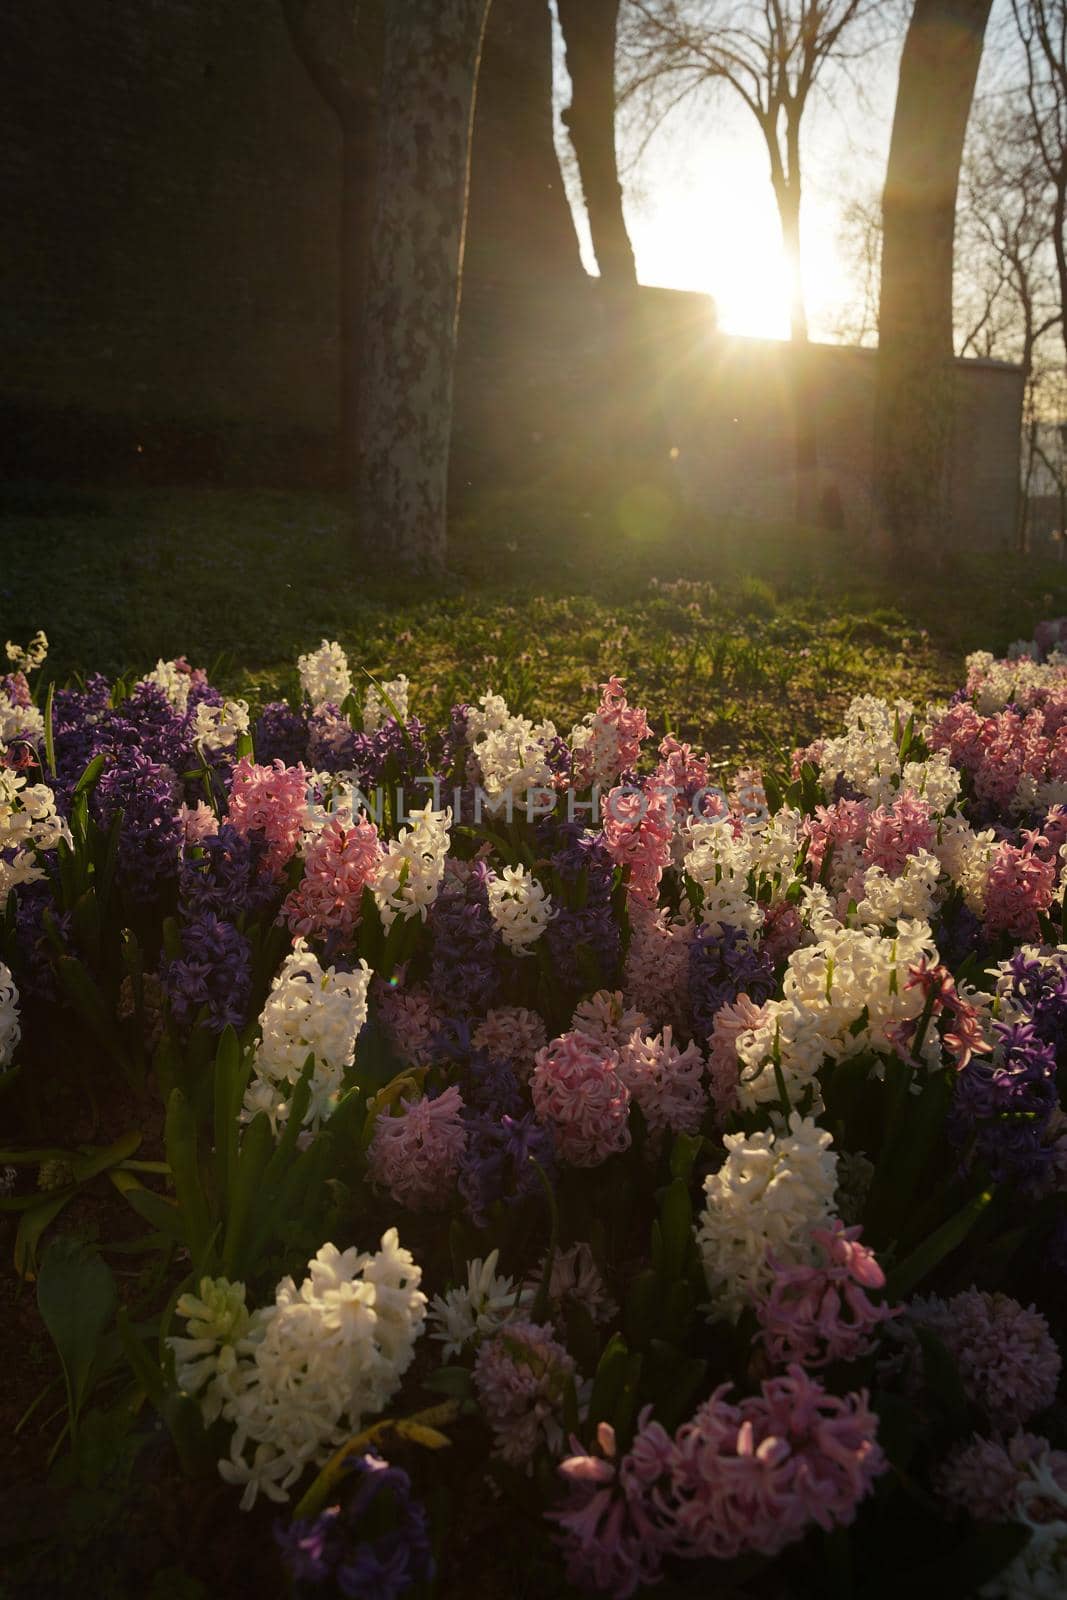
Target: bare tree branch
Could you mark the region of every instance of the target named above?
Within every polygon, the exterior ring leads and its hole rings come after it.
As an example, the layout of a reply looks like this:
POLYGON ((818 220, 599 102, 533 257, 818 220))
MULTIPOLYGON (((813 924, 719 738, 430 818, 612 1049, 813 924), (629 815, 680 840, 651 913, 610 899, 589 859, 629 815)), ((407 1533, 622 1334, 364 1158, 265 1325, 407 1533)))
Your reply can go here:
MULTIPOLYGON (((1011 0, 1012 13, 1023 49, 1026 71, 1026 94, 1032 133, 1053 197, 1052 241, 1058 274, 1061 308, 1067 308, 1067 0, 1011 0)), ((1065 349, 1067 353, 1067 317, 1062 324, 1065 349)))

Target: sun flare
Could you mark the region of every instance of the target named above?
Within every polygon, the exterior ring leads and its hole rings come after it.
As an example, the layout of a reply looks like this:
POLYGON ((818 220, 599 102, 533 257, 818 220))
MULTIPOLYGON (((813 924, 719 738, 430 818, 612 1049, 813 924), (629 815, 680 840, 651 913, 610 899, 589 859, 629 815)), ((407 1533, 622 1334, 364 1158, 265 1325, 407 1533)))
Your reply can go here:
MULTIPOLYGON (((721 203, 693 205, 692 197, 673 195, 653 213, 635 219, 634 231, 640 278, 647 283, 707 293, 715 299, 720 327, 729 334, 766 339, 783 339, 789 336, 789 278, 777 217, 768 184, 768 195, 734 192, 730 210, 721 203), (737 249, 737 227, 730 219, 744 215, 745 248, 737 249)), ((813 197, 803 215, 802 248, 805 290, 813 338, 833 338, 840 319, 859 294, 855 276, 840 247, 836 214, 830 205, 813 197)))

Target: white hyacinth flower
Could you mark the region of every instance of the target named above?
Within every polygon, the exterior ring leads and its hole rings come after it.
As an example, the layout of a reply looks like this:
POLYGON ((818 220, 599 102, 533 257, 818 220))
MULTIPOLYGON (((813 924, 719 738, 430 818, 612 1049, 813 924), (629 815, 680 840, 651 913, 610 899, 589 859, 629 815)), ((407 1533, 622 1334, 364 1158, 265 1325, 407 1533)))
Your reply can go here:
POLYGON ((363 707, 363 730, 365 734, 372 734, 380 727, 385 718, 394 716, 394 706, 397 719, 403 723, 408 720, 410 682, 403 672, 397 678, 382 684, 382 693, 374 683, 368 688, 363 707), (389 705, 383 695, 388 697, 389 705))
POLYGON ((4 903, 12 888, 43 878, 44 872, 37 862, 37 852, 53 849, 61 840, 71 841, 67 823, 57 814, 54 793, 47 784, 28 785, 25 777, 11 768, 0 766, 0 904, 4 903))
POLYGON ((375 872, 371 888, 384 925, 389 928, 398 916, 406 918, 418 916, 424 921, 438 894, 444 874, 449 845, 452 809, 435 811, 430 801, 423 809, 409 812, 410 826, 401 828, 397 838, 389 844, 375 872))
POLYGON ((16 669, 25 673, 35 670, 42 665, 48 654, 48 640, 43 630, 38 630, 25 649, 10 641, 6 641, 5 649, 8 660, 16 669))
MULTIPOLYGON (((274 1304, 256 1313, 253 1333, 222 1398, 221 1416, 234 1426, 229 1455, 218 1463, 221 1477, 243 1488, 241 1507, 249 1510, 260 1493, 281 1502, 309 1466, 321 1465, 345 1439, 360 1431, 366 1416, 379 1414, 389 1404, 414 1356, 414 1346, 425 1325, 426 1296, 419 1289, 421 1271, 392 1228, 382 1236, 380 1249, 372 1254, 325 1244, 311 1260, 301 1285, 286 1277, 276 1287, 274 1304)), ((195 1316, 189 1332, 206 1325, 209 1339, 216 1322, 195 1316)))
POLYGON ((138 682, 137 687, 152 686, 161 689, 168 701, 179 713, 184 715, 187 709, 192 679, 189 673, 180 669, 174 660, 163 660, 162 658, 157 661, 156 667, 138 682))
POLYGON ((206 751, 213 754, 231 752, 236 748, 239 738, 248 733, 250 724, 248 703, 244 700, 227 700, 221 705, 213 705, 201 702, 196 706, 194 718, 193 733, 195 742, 206 751))
POLYGON ((199 1281, 199 1294, 185 1293, 176 1301, 176 1313, 187 1320, 187 1336, 170 1336, 166 1341, 175 1358, 175 1378, 182 1392, 199 1398, 202 1413, 208 1425, 216 1420, 227 1402, 236 1399, 244 1385, 245 1372, 241 1367, 241 1359, 251 1355, 261 1334, 261 1321, 249 1313, 245 1301, 245 1285, 224 1279, 203 1278, 199 1281))
POLYGON ((460 1353, 473 1340, 490 1335, 532 1303, 535 1294, 529 1288, 519 1291, 513 1279, 496 1273, 500 1249, 494 1249, 484 1261, 480 1258, 467 1262, 467 1282, 465 1286, 448 1290, 444 1296, 435 1296, 430 1305, 429 1320, 433 1328, 431 1337, 443 1343, 443 1355, 446 1360, 460 1353))
POLYGON ((832 1216, 836 1185, 837 1156, 831 1151, 832 1136, 795 1112, 790 1117, 788 1130, 726 1136, 723 1141, 727 1154, 721 1169, 705 1178, 704 1189, 707 1202, 695 1231, 712 1300, 707 1312, 710 1320, 735 1320, 771 1282, 774 1270, 768 1263, 768 1248, 780 1264, 809 1264, 815 1259, 811 1231, 826 1224, 832 1216))
POLYGON ((10 1064, 21 1037, 19 992, 9 968, 0 961, 0 1072, 10 1064))
POLYGON ((344 1073, 354 1063, 356 1038, 367 1017, 367 995, 372 972, 364 960, 354 972, 339 972, 332 966, 324 970, 303 939, 298 939, 275 979, 259 1020, 261 1035, 253 1065, 253 1076, 245 1095, 243 1114, 245 1121, 263 1110, 275 1125, 287 1116, 288 1093, 299 1080, 309 1055, 314 1057, 310 1100, 304 1124, 314 1130, 331 1114, 341 1090, 344 1073))
POLYGON ((340 708, 352 689, 352 681, 346 656, 340 644, 323 639, 319 650, 299 656, 297 664, 302 690, 314 710, 327 702, 340 708))
POLYGON ((10 699, 0 690, 0 747, 17 737, 39 745, 43 739, 45 730, 43 713, 34 705, 24 706, 10 699))
POLYGON ((501 874, 490 879, 487 888, 490 914, 507 947, 519 956, 528 953, 528 947, 539 938, 556 913, 550 897, 536 878, 521 866, 505 867, 501 874))
POLYGON ((555 725, 548 720, 535 725, 529 718, 512 716, 502 696, 488 693, 481 696, 478 707, 472 707, 468 713, 466 731, 477 776, 489 802, 488 809, 493 812, 506 804, 509 796, 513 804, 525 804, 527 791, 553 788, 553 773, 548 761, 548 749, 558 735, 555 725))

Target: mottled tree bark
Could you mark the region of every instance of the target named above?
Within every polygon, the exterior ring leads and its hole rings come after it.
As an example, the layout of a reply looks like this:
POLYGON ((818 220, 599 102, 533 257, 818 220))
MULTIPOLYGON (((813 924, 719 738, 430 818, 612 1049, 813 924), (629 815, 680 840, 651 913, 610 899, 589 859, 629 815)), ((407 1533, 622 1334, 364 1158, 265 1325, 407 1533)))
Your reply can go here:
POLYGON ((369 240, 373 216, 377 103, 381 69, 383 0, 281 0, 291 40, 313 83, 336 115, 341 133, 342 181, 338 218, 338 265, 339 397, 338 462, 342 479, 348 487, 354 486, 357 471, 359 386, 363 362, 362 336, 369 240))
POLYGON ((564 40, 567 65, 572 84, 572 102, 562 116, 573 143, 599 272, 604 286, 611 291, 633 289, 637 283, 634 257, 624 218, 615 143, 616 91, 615 62, 617 21, 621 0, 557 0, 557 9, 564 40))
POLYGON ((992 0, 917 0, 904 46, 883 203, 884 231, 875 430, 875 514, 878 532, 900 546, 936 551, 946 533, 948 468, 953 406, 953 264, 956 204, 963 147, 992 0))
POLYGON ((487 0, 390 0, 386 13, 375 223, 372 235, 360 415, 361 454, 357 498, 358 536, 364 553, 378 553, 403 570, 438 572, 446 556, 446 499, 455 352, 468 188, 472 118, 487 0))

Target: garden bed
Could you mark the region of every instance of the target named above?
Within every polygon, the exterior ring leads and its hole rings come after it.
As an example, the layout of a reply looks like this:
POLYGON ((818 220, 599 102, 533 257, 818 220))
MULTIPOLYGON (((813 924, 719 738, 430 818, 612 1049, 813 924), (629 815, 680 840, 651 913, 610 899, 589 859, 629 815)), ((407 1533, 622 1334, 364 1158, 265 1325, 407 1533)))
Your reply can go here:
MULTIPOLYGON (((974 655, 953 702, 929 704, 943 657, 905 658, 896 621, 855 622, 836 682, 825 625, 817 665, 773 635, 802 627, 801 607, 754 578, 730 591, 666 578, 584 649, 593 603, 551 596, 522 619, 532 663, 506 647, 508 689, 443 706, 445 683, 356 672, 339 643, 309 640, 292 675, 264 669, 252 704, 241 675, 162 658, 153 670, 55 687, 42 640, 14 648, 2 689, 0 1005, 5 1345, 3 1552, 12 1594, 72 1593, 92 1570, 101 1595, 323 1594, 639 1592, 771 1595, 1026 1594, 1067 1581, 1067 1436, 1059 1400, 1067 1231, 1061 1061, 1067 1040, 1063 878, 1067 825, 1067 669, 1048 630, 1021 659, 974 655), (720 651, 720 685, 744 658, 796 715, 796 739, 692 745, 707 710, 650 719, 634 687, 607 676, 577 716, 570 708, 610 641, 626 663, 637 631, 653 684, 707 683, 701 650, 720 651), (571 640, 558 723, 543 716, 552 671, 535 648, 571 640), (871 648, 912 674, 917 704, 872 674, 871 648), (722 654, 726 610, 745 619, 722 654)), ((370 664, 448 652, 401 626, 370 664)))

